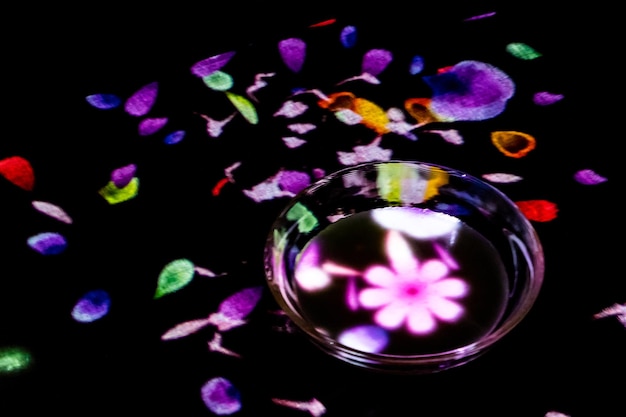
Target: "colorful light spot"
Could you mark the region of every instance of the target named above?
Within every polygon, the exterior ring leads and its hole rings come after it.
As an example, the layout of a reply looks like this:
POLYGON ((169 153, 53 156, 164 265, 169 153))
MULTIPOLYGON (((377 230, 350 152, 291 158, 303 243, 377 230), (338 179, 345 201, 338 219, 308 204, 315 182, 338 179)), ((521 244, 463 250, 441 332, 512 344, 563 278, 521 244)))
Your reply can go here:
POLYGON ((298 226, 298 230, 302 233, 308 233, 315 229, 319 225, 319 221, 312 212, 301 203, 299 201, 290 208, 286 214, 287 221, 288 220, 297 222, 298 226))
POLYGON ((201 389, 201 397, 204 403, 209 410, 218 415, 229 415, 238 412, 242 406, 240 392, 229 380, 223 377, 215 377, 206 382, 201 389))
POLYGON ((224 66, 232 59, 235 54, 234 50, 229 52, 223 53, 218 55, 212 56, 195 63, 191 68, 191 73, 199 77, 203 78, 222 68, 224 66))
POLYGON ((532 60, 538 58, 543 55, 530 46, 524 43, 518 42, 513 43, 509 43, 506 47, 506 51, 516 58, 523 60, 532 60))
POLYGON ((73 220, 63 209, 56 205, 48 202, 42 201, 33 201, 32 205, 36 210, 64 223, 69 224, 73 223, 73 220))
POLYGON ((337 338, 338 342, 346 346, 362 352, 373 353, 378 353, 384 350, 388 343, 389 337, 386 331, 380 327, 372 325, 363 325, 344 330, 337 338))
POLYGON ((346 48, 351 48, 355 46, 357 39, 357 30, 355 26, 350 25, 343 28, 340 34, 340 40, 342 45, 346 48))
POLYGON ((103 290, 92 290, 83 295, 79 301, 74 306, 71 312, 71 316, 78 322, 87 323, 95 321, 105 316, 109 311, 111 303, 111 300, 108 293, 103 290))
POLYGON ((224 72, 217 70, 206 76, 201 78, 205 85, 213 90, 218 91, 224 91, 228 90, 233 86, 234 82, 232 76, 224 72))
POLYGON ((117 95, 111 94, 95 94, 86 96, 86 101, 92 106, 98 109, 105 110, 116 108, 121 104, 122 100, 117 95))
POLYGON ((131 182, 135 175, 137 168, 136 164, 131 164, 118 168, 112 171, 110 178, 111 182, 118 188, 122 188, 126 186, 131 182))
POLYGON ((547 92, 538 92, 533 95, 533 101, 536 105, 543 106, 551 105, 563 99, 565 95, 547 92))
POLYGON ((178 143, 182 141, 186 135, 186 132, 183 130, 179 130, 173 132, 169 134, 164 138, 163 142, 168 145, 173 145, 178 143))
POLYGON ((225 93, 227 97, 235 107, 249 123, 254 125, 258 123, 258 116, 256 110, 254 106, 249 100, 242 96, 237 94, 228 91, 225 93))
POLYGON ((424 67, 424 60, 422 56, 418 55, 415 55, 411 60, 409 68, 409 74, 414 75, 418 74, 423 71, 424 67))
POLYGON ((29 351, 20 347, 2 347, 0 350, 0 376, 3 374, 12 374, 21 372, 27 369, 31 366, 33 359, 29 351))
POLYGON ((608 181, 608 179, 591 169, 584 169, 577 171, 574 175, 574 179, 581 184, 586 185, 594 185, 602 183, 608 181))
POLYGON ((140 122, 138 128, 138 132, 140 136, 148 136, 153 134, 159 131, 166 125, 168 121, 168 117, 161 117, 157 118, 146 118, 140 122))
POLYGON ((43 255, 56 255, 64 252, 67 246, 67 241, 61 234, 52 232, 45 232, 30 237, 26 240, 29 247, 43 255))
POLYGON ((525 156, 530 152, 536 148, 536 141, 534 137, 526 133, 514 131, 495 131, 491 133, 491 140, 492 142, 500 152, 509 157, 516 158, 521 158, 525 156))
POLYGON ((111 205, 116 204, 130 200, 137 196, 139 187, 139 179, 135 177, 125 186, 119 189, 112 180, 105 186, 99 190, 99 194, 111 205))
POLYGON ((362 72, 375 76, 377 76, 384 71, 393 59, 393 55, 390 51, 383 49, 371 49, 365 53, 362 59, 362 72))

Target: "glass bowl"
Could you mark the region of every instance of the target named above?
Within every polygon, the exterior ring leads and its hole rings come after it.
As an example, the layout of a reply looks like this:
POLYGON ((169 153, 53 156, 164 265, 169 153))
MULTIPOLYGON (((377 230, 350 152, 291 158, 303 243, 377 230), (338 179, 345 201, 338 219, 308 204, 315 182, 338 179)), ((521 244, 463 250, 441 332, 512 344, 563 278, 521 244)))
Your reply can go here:
POLYGON ((417 161, 367 162, 340 170, 313 183, 290 201, 272 225, 265 247, 264 260, 267 283, 280 307, 302 332, 325 352, 348 363, 379 371, 408 373, 431 373, 458 366, 478 357, 512 330, 526 316, 538 296, 544 277, 544 255, 537 233, 515 204, 498 189, 469 174, 443 166, 417 161))

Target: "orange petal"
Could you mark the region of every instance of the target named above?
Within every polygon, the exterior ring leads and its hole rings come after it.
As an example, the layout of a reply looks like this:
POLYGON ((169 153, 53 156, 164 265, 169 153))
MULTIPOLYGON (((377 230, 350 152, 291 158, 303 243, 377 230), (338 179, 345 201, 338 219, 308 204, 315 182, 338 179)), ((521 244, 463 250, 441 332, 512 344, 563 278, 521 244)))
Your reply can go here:
POLYGON ((525 156, 536 147, 536 141, 534 137, 523 132, 511 131, 494 131, 491 135, 491 140, 500 152, 507 156, 515 158, 520 158, 525 156))

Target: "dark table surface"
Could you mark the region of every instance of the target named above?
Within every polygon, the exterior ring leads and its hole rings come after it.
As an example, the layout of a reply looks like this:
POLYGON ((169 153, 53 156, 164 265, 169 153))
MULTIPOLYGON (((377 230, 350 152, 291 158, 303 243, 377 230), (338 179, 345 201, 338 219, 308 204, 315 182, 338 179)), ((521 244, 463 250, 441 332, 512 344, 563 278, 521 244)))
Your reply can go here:
POLYGON ((623 92, 619 11, 605 2, 560 8, 541 3, 464 2, 464 6, 384 3, 277 5, 258 2, 248 5, 113 7, 19 6, 3 26, 3 129, 0 141, 0 240, 3 246, 0 300, 0 416, 58 415, 214 415, 201 396, 202 387, 213 378, 226 378, 240 399, 239 416, 545 416, 552 412, 574 417, 624 415, 626 282, 621 264, 623 226, 620 193, 624 190, 621 156, 623 92), (291 328, 264 285, 262 251, 269 225, 290 197, 276 184, 260 197, 248 192, 286 169, 309 179, 347 166, 337 152, 355 152, 354 146, 372 145, 378 133, 361 125, 347 126, 319 108, 290 118, 275 114, 297 89, 354 92, 387 110, 412 97, 429 96, 423 79, 467 59, 499 67, 516 85, 502 112, 482 119, 442 122, 414 132, 414 138, 391 132, 380 136, 379 151, 360 156, 360 161, 386 157, 428 161, 457 168, 479 177, 491 173, 507 173, 509 180, 492 183, 515 201, 538 201, 556 209, 552 216, 531 218, 544 246, 546 263, 545 283, 535 305, 523 322, 485 355, 462 367, 431 375, 387 375, 356 368, 325 355, 291 328), (214 314, 228 297, 247 288, 263 289, 240 325, 223 331, 211 323, 177 338, 163 341, 162 335, 177 325, 214 314), (523 132, 536 140, 536 147, 521 157, 503 154, 491 141, 492 131, 523 132), (362 74, 362 58, 373 48, 390 52, 393 58, 377 75, 378 85, 361 79, 337 83, 362 74), (155 296, 161 273, 177 259, 195 267, 192 278, 155 296), (205 83, 192 69, 198 61, 232 52, 221 64, 222 91, 205 83), (295 37, 307 44, 301 69, 291 70, 278 54, 278 42, 295 37), (133 184, 112 203, 103 197, 105 188, 117 174, 133 184), (145 85, 156 87, 131 112, 125 106, 145 85), (95 316, 76 315, 86 297, 101 307, 95 316), (277 400, 318 404, 318 413, 277 400), (167 122, 151 131, 139 130, 144 121, 167 122), (414 56, 422 57, 424 66, 410 73, 409 64, 414 56), (294 124, 315 126, 314 132, 294 131, 294 124), (343 29, 354 26, 354 36, 340 40, 343 29), (614 306, 615 312, 599 319, 597 313, 614 306), (266 82, 249 91, 257 76, 266 82), (538 104, 537 92, 551 99, 538 104), (56 246, 36 246, 31 238, 56 246), (287 138, 301 145, 289 147, 287 138))

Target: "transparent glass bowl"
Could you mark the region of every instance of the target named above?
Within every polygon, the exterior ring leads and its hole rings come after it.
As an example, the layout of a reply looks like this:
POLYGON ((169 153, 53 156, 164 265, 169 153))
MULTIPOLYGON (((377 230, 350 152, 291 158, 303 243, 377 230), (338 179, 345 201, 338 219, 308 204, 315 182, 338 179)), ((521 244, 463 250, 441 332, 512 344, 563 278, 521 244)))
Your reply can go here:
POLYGON ((367 163, 346 168, 322 178, 301 192, 290 201, 272 225, 266 244, 264 258, 267 283, 278 304, 303 333, 325 352, 348 363, 380 371, 406 373, 431 373, 458 366, 476 358, 513 329, 526 316, 538 296, 544 277, 544 256, 540 241, 533 227, 512 201, 496 188, 466 173, 447 167, 417 161, 391 161, 367 163))

